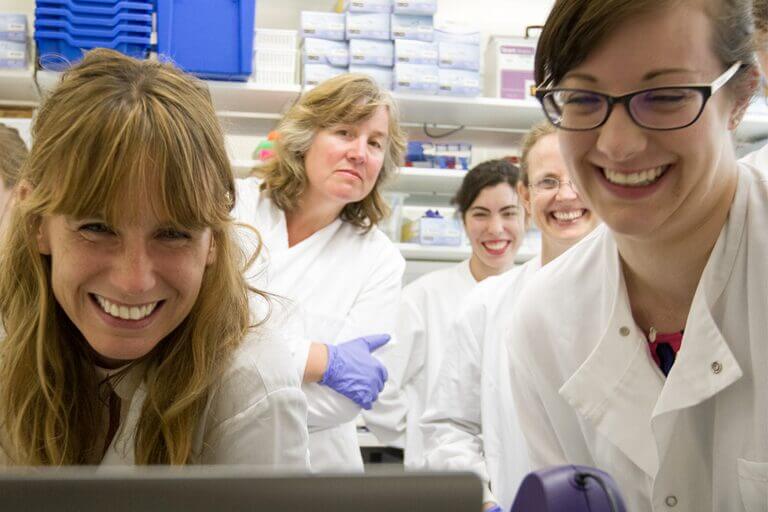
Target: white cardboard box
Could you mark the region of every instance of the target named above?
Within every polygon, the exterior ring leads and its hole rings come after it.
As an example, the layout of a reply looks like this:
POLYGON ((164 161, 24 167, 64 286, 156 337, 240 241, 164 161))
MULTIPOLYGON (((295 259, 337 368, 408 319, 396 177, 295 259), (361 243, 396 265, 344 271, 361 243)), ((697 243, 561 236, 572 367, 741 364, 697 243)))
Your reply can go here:
POLYGON ((537 39, 505 36, 492 36, 488 43, 486 51, 485 84, 485 96, 524 100, 536 100, 531 94, 531 88, 535 85, 533 76, 535 55, 537 39))

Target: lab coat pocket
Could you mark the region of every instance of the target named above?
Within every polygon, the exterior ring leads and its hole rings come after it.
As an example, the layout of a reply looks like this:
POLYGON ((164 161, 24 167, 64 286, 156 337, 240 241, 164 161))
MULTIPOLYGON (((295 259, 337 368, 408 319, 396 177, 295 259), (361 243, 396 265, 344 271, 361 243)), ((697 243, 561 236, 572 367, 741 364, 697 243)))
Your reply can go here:
POLYGON ((768 510, 768 463, 764 462, 755 462, 739 458, 737 461, 737 467, 740 493, 744 507, 747 512, 764 512, 768 510))

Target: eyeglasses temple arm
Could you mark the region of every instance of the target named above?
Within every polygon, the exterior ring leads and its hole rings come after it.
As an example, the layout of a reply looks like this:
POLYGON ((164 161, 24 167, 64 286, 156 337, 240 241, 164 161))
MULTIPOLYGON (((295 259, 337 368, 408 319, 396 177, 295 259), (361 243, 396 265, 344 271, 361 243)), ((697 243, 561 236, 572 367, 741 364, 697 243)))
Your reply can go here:
POLYGON ((738 71, 742 65, 742 61, 738 61, 732 65, 732 66, 716 79, 711 83, 711 91, 713 94, 730 80, 738 71))

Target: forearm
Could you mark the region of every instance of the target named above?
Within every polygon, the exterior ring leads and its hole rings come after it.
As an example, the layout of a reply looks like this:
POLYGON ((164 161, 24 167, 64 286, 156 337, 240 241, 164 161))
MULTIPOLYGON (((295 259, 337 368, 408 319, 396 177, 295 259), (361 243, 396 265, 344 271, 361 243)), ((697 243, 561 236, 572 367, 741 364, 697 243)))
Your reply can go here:
POLYGON ((312 342, 310 346, 306 364, 303 376, 303 384, 320 382, 328 366, 328 349, 326 345, 322 343, 312 342))

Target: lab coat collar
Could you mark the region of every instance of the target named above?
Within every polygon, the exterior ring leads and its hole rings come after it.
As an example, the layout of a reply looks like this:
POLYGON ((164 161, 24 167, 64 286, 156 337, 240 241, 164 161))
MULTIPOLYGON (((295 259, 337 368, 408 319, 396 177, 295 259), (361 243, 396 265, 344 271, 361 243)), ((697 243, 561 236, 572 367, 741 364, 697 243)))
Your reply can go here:
POLYGON ((664 413, 695 405, 709 398, 740 378, 742 372, 716 324, 711 312, 712 306, 721 295, 730 276, 741 242, 745 224, 748 182, 741 179, 729 216, 702 276, 688 319, 683 345, 677 361, 666 382, 650 356, 645 336, 636 325, 632 316, 615 241, 607 230, 601 238, 601 262, 595 262, 597 267, 605 268, 607 300, 594 306, 606 308, 607 318, 599 342, 584 362, 559 390, 560 395, 573 407, 575 411, 652 478, 657 473, 659 465, 657 442, 651 423, 652 418, 664 413))

